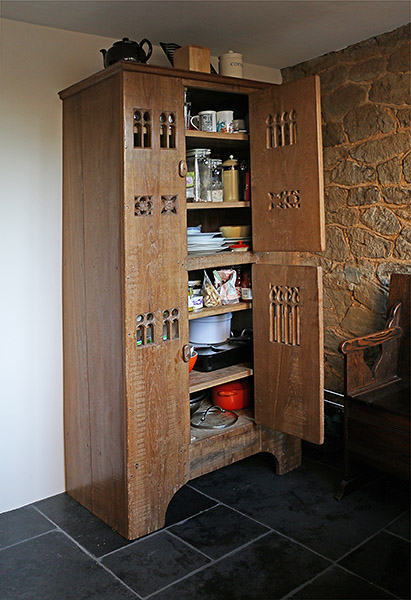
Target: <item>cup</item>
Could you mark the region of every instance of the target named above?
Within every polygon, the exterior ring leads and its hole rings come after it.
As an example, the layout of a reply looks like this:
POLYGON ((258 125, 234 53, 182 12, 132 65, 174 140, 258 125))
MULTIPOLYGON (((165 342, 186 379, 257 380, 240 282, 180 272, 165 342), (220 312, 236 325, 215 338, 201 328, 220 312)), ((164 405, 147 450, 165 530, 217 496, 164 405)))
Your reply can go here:
POLYGON ((216 111, 210 110, 206 110, 204 111, 200 111, 198 115, 191 116, 190 122, 193 128, 202 131, 217 132, 217 115, 216 111))
POLYGON ((227 110, 222 111, 217 111, 217 132, 226 133, 233 133, 233 111, 227 110))
POLYGON ((233 128, 234 132, 246 132, 245 125, 245 120, 243 119, 234 119, 233 122, 233 128))

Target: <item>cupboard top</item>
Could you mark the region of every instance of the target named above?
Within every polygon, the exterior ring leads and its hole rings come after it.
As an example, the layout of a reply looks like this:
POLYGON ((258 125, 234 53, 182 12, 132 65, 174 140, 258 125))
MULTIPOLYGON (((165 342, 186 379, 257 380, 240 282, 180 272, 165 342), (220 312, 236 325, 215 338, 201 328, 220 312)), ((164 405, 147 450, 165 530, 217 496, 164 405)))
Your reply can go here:
POLYGON ((150 66, 146 64, 132 63, 125 61, 120 61, 109 67, 100 71, 89 77, 59 92, 60 99, 64 99, 121 72, 126 72, 141 73, 173 77, 177 77, 183 79, 185 85, 195 87, 196 84, 209 87, 217 86, 217 88, 222 85, 229 91, 246 93, 266 88, 271 85, 278 85, 264 82, 236 78, 218 75, 178 69, 168 67, 150 66))

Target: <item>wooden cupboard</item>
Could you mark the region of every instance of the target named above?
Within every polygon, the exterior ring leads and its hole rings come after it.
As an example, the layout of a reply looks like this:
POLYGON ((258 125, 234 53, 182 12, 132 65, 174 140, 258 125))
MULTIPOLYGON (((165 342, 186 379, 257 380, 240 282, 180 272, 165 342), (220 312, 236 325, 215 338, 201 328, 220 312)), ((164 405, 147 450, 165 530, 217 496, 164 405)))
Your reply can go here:
POLYGON ((65 448, 67 493, 130 540, 162 527, 168 503, 176 491, 193 478, 261 451, 274 454, 279 475, 300 465, 301 439, 323 443, 322 289, 320 268, 305 265, 301 251, 324 251, 324 224, 319 79, 314 77, 281 86, 220 76, 121 62, 63 91, 63 265, 65 448), (232 310, 235 317, 249 318, 254 330, 254 360, 209 373, 188 372, 189 319, 223 312, 232 310), (232 203, 185 203, 186 148, 206 147, 225 156, 234 154, 250 159, 251 201, 232 203), (242 411, 236 425, 218 432, 190 430, 189 393, 252 375, 254 379, 254 409, 242 411), (189 313, 187 307, 187 277, 208 268, 245 265, 252 266, 253 302, 189 313), (186 226, 202 222, 204 231, 213 231, 221 224, 252 223, 252 251, 187 256, 186 226), (186 131, 184 125, 183 102, 185 88, 192 94, 193 111, 231 108, 249 121, 249 135, 186 131))

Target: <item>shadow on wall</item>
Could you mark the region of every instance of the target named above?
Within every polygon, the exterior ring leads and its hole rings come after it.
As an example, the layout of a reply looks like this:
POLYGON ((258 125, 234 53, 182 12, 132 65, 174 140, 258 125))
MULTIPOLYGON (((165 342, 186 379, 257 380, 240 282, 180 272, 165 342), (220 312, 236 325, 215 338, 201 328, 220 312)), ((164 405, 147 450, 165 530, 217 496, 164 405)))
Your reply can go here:
POLYGON ((306 254, 306 264, 322 265, 324 273, 325 377, 325 388, 339 392, 343 390, 343 358, 338 352, 338 343, 350 337, 363 335, 383 327, 386 313, 389 281, 391 272, 411 273, 411 145, 410 126, 411 118, 410 97, 410 23, 391 32, 374 37, 346 48, 282 70, 284 83, 312 74, 319 74, 321 80, 327 251, 320 255, 306 254))

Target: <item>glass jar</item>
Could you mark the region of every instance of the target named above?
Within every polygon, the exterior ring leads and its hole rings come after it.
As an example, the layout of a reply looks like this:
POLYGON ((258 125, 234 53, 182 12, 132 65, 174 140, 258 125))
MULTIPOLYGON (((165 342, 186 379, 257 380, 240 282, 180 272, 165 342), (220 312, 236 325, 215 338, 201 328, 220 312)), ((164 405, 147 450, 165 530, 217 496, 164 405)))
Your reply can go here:
POLYGON ((187 160, 186 193, 187 201, 194 202, 210 202, 212 198, 211 194, 212 182, 211 170, 210 149, 194 149, 188 151, 186 156, 187 160))
POLYGON ((223 185, 224 187, 223 200, 230 202, 239 201, 239 181, 238 160, 233 157, 233 155, 230 155, 229 159, 222 163, 223 169, 223 185))
POLYGON ((213 202, 223 202, 223 178, 222 159, 211 159, 212 179, 212 185, 211 196, 213 202))

